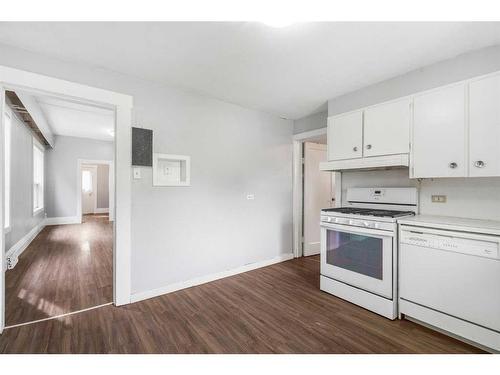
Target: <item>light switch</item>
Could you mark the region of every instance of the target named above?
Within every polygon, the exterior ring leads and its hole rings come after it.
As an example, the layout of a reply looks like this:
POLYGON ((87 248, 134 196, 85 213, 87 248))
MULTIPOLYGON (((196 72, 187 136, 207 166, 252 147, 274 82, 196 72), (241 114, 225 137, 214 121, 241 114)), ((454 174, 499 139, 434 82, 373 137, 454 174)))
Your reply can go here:
POLYGON ((134 168, 133 169, 133 178, 136 179, 141 179, 141 169, 136 167, 134 168))
POLYGON ((254 200, 255 198, 254 194, 249 194, 246 196, 247 200, 254 200))

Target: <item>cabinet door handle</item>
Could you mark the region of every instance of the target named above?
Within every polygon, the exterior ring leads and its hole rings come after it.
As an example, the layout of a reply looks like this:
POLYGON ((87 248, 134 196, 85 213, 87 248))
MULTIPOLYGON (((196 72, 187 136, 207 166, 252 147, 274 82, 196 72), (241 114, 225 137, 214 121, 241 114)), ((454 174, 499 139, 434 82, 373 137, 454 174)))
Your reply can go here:
POLYGON ((479 168, 483 168, 485 166, 485 162, 481 160, 479 160, 474 163, 475 167, 479 168))
POLYGON ((355 153, 358 149, 359 148, 355 146, 354 148, 353 146, 353 150, 355 153))
POLYGON ((371 143, 370 145, 369 143, 367 146, 366 144, 366 149, 370 150, 372 147, 371 143))
POLYGON ((453 169, 457 168, 458 166, 459 165, 455 162, 451 162, 449 165, 450 168, 453 169))

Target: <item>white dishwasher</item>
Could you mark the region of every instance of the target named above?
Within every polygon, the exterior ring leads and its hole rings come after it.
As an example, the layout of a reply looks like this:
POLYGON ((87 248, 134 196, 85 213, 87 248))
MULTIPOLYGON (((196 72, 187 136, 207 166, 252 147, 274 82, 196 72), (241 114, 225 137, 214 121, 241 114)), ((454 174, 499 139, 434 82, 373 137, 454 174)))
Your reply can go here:
POLYGON ((496 351, 500 351, 500 237, 496 236, 401 225, 400 229, 399 306, 400 313, 496 351))

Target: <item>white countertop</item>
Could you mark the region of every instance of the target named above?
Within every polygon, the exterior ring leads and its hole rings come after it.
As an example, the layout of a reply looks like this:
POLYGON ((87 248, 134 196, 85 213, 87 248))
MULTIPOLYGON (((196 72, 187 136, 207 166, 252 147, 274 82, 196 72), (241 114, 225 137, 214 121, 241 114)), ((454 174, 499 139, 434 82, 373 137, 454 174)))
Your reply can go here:
POLYGON ((418 215, 411 217, 406 217, 396 220, 400 224, 404 224, 432 228, 454 230, 463 231, 486 234, 500 235, 500 221, 473 219, 445 216, 423 215, 418 215))

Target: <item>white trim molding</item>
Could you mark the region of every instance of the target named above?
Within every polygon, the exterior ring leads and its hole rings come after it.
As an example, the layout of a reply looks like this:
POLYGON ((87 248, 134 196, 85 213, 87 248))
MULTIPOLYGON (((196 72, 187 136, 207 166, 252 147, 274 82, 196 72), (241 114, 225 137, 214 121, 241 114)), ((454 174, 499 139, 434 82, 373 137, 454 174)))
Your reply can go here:
MULTIPOLYGON (((115 110, 115 139, 114 160, 115 164, 114 173, 114 192, 115 202, 110 202, 110 207, 114 211, 115 227, 113 238, 113 298, 115 305, 122 305, 130 303, 131 293, 131 197, 132 193, 131 174, 131 135, 133 100, 132 96, 68 81, 0 65, 0 113, 3 113, 4 89, 19 90, 35 94, 44 94, 64 99, 102 106, 115 110)), ((5 271, 0 274, 0 334, 3 330, 5 325, 5 271)), ((3 157, 0 152, 0 228, 3 228, 3 215, 4 211, 3 202, 3 157)), ((0 236, 0 264, 5 265, 4 236, 0 236)), ((0 139, 3 139, 3 120, 0 120, 0 139)))
MULTIPOLYGON (((293 135, 293 178, 292 182, 293 202, 293 251, 294 257, 299 257, 303 256, 303 245, 302 241, 303 235, 303 211, 302 207, 303 199, 303 143, 307 141, 314 140, 320 136, 327 135, 327 127, 317 129, 293 135)), ((341 172, 334 172, 332 175, 332 182, 335 186, 335 206, 340 208, 342 199, 341 195, 342 191, 341 184, 341 172)))
POLYGON ((94 212, 97 214, 100 214, 109 213, 109 208, 96 208, 94 212))
POLYGON ((6 256, 6 269, 10 269, 14 268, 18 261, 19 257, 30 244, 43 229, 45 226, 45 220, 41 220, 39 224, 37 225, 17 242, 7 251, 6 256))
POLYGON ((131 297, 131 301, 132 303, 159 296, 165 294, 192 287, 235 275, 271 265, 293 259, 293 253, 289 253, 287 254, 282 254, 276 257, 262 261, 248 264, 232 269, 209 275, 199 277, 185 281, 172 284, 166 286, 143 292, 134 293, 131 297))
POLYGON ((77 216, 73 216, 69 217, 49 217, 45 218, 45 224, 46 226, 57 225, 78 224, 82 223, 81 222, 81 218, 77 216))

